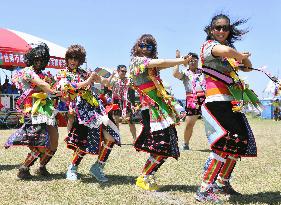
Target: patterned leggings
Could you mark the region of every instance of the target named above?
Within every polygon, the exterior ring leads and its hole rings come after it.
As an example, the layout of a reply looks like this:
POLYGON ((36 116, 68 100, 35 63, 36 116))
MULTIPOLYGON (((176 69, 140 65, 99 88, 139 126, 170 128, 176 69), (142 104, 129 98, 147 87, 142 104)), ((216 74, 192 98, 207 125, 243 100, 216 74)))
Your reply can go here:
POLYGON ((229 180, 236 164, 236 162, 238 159, 238 155, 230 155, 222 152, 216 151, 212 151, 205 164, 201 189, 203 190, 206 189, 212 184, 216 181, 216 183, 220 186, 222 186, 226 184, 229 180))

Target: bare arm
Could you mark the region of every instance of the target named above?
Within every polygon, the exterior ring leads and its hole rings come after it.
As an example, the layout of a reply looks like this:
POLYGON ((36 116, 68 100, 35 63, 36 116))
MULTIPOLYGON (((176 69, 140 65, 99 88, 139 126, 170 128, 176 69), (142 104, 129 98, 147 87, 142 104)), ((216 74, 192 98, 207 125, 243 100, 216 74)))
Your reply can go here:
POLYGON ((116 75, 117 71, 115 69, 112 74, 109 78, 103 78, 102 82, 101 83, 107 87, 109 87, 112 80, 115 75, 116 75))
POLYGON ((212 50, 212 55, 217 56, 215 57, 220 57, 235 58, 237 61, 242 62, 242 61, 250 56, 250 54, 245 52, 241 53, 232 48, 228 46, 222 45, 215 45, 212 50))
POLYGON ((248 69, 252 67, 251 60, 250 62, 249 57, 252 55, 248 52, 239 52, 232 48, 228 46, 221 45, 217 45, 213 47, 212 52, 213 55, 218 57, 219 56, 221 57, 234 58, 238 61, 242 63, 245 67, 242 71, 247 72, 251 71, 251 69, 248 69))
POLYGON ((29 81, 33 82, 31 83, 37 84, 35 85, 42 89, 42 91, 43 91, 47 93, 52 93, 50 94, 54 93, 54 90, 50 88, 52 87, 47 83, 38 77, 35 77, 29 81))
POLYGON ((161 69, 162 67, 162 69, 172 67, 178 65, 182 65, 180 64, 186 65, 188 62, 189 61, 188 58, 184 57, 185 58, 168 59, 152 59, 149 63, 147 67, 148 68, 154 68, 156 67, 161 69))
POLYGON ((82 82, 77 83, 76 85, 76 89, 78 89, 89 86, 89 85, 93 84, 93 83, 95 80, 97 74, 94 72, 92 72, 87 79, 88 80, 86 80, 82 82))
POLYGON ((104 78, 98 75, 97 73, 93 72, 91 76, 92 78, 91 82, 95 82, 100 83, 106 86, 110 85, 109 84, 109 78, 104 78))
MULTIPOLYGON (((173 75, 174 77, 180 80, 183 78, 183 74, 179 71, 179 65, 175 65, 177 66, 174 66, 173 75)), ((176 50, 176 58, 180 58, 180 51, 178 50, 176 50)))

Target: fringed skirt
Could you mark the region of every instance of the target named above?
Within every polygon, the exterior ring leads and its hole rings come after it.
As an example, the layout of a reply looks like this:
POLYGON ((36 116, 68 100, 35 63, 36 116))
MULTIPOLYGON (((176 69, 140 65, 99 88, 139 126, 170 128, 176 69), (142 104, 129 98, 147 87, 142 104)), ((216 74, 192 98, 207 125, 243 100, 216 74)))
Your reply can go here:
POLYGON ((20 145, 34 147, 41 147, 39 148, 45 147, 49 147, 49 137, 48 133, 47 126, 45 123, 39 124, 33 124, 32 125, 30 121, 25 123, 24 124, 24 125, 8 138, 7 142, 4 144, 5 148, 9 148, 11 146, 18 146, 20 145))
POLYGON ((178 141, 177 132, 174 125, 171 125, 165 128, 155 131, 151 131, 149 110, 143 110, 142 113, 142 123, 143 127, 141 132, 137 138, 134 144, 135 149, 138 151, 142 151, 150 153, 168 157, 173 157, 177 159, 178 158, 180 154, 179 155, 178 141))
POLYGON ((105 112, 103 107, 100 102, 99 106, 94 106, 90 105, 87 101, 81 98, 78 98, 76 104, 76 116, 73 124, 71 130, 65 140, 68 148, 75 150, 78 148, 82 151, 86 153, 93 154, 98 154, 101 146, 101 142, 103 141, 103 130, 109 133, 114 139, 116 144, 120 146, 121 144, 120 135, 119 131, 117 127, 112 120, 108 118, 107 114, 105 112))
POLYGON ((232 105, 230 101, 217 101, 215 102, 208 102, 202 106, 202 116, 205 122, 205 126, 207 138, 212 150, 216 150, 231 154, 237 154, 241 156, 255 157, 257 155, 257 151, 255 139, 245 114, 238 112, 232 112, 232 105))

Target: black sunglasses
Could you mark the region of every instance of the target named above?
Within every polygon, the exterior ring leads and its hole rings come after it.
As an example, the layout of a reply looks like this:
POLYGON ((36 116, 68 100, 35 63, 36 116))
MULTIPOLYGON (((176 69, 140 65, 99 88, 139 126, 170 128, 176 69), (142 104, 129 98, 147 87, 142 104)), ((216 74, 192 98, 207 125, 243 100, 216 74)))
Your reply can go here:
POLYGON ((230 30, 230 26, 228 25, 215 25, 217 26, 213 26, 213 30, 214 29, 217 31, 221 31, 221 30, 225 32, 229 31, 230 30))
POLYGON ((120 70, 120 72, 124 73, 128 73, 127 72, 126 70, 120 70))
POLYGON ((142 49, 145 48, 145 46, 148 51, 152 51, 154 47, 152 44, 146 44, 142 43, 138 46, 142 49))

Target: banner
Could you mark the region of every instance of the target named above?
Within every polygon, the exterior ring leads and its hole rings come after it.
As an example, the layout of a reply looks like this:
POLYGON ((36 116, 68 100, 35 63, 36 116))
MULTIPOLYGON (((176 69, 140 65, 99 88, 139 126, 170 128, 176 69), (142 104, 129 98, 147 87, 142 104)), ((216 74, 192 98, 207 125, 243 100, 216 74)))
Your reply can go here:
MULTIPOLYGON (((10 68, 22 67, 26 67, 26 66, 24 62, 24 53, 16 52, 0 51, 0 67, 9 69, 10 68)), ((49 62, 47 66, 47 68, 64 69, 66 66, 66 62, 65 62, 64 58, 55 57, 51 56, 49 62)))

